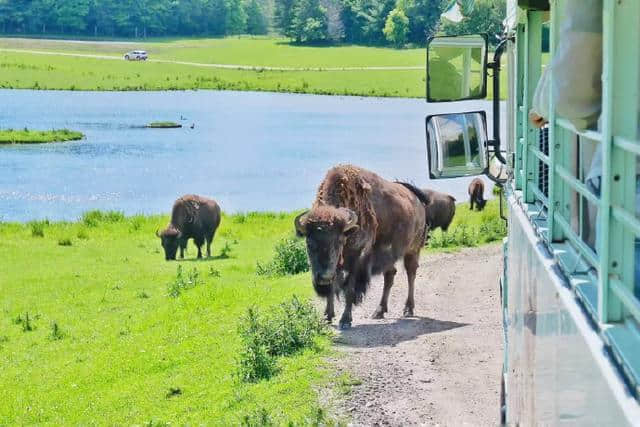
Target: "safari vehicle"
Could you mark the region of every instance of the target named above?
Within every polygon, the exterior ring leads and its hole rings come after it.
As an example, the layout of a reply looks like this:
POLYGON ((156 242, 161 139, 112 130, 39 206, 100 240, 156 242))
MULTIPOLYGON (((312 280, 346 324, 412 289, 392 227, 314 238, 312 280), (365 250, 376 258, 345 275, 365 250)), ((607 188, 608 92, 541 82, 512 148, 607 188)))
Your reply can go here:
POLYGON ((148 55, 146 51, 140 50, 136 50, 129 52, 124 55, 124 59, 129 61, 129 60, 133 61, 134 60, 141 60, 145 61, 148 59, 148 55))
POLYGON ((508 0, 504 36, 491 56, 485 39, 480 36, 432 38, 427 47, 427 101, 432 102, 484 98, 486 93, 487 70, 492 71, 493 97, 493 136, 489 140, 484 112, 464 112, 464 104, 450 114, 426 117, 429 171, 432 179, 485 174, 502 188, 501 210, 508 223, 508 236, 504 242, 504 272, 499 281, 503 311, 504 355, 502 378, 502 423, 509 425, 640 425, 640 284, 636 277, 640 267, 640 220, 638 216, 637 159, 640 154, 639 122, 640 106, 640 2, 636 0, 588 0, 589 5, 577 0, 508 0), (577 125, 563 104, 583 101, 591 97, 597 101, 596 119, 588 126, 577 125), (508 81, 506 141, 500 142, 500 98, 501 58, 505 56, 508 81), (547 115, 539 123, 529 119, 537 97, 547 115), (506 179, 489 173, 490 160, 495 158, 506 168, 506 179), (580 74, 588 65, 597 70, 596 78, 582 86, 580 74), (549 28, 550 52, 543 52, 543 28, 549 28), (593 164, 598 164, 597 189, 591 185, 593 164), (579 27, 587 22, 601 29, 591 34, 579 27), (575 17, 584 12, 592 13, 590 22, 575 17), (578 22, 573 33, 562 32, 578 22), (596 94, 585 93, 596 88, 596 94))

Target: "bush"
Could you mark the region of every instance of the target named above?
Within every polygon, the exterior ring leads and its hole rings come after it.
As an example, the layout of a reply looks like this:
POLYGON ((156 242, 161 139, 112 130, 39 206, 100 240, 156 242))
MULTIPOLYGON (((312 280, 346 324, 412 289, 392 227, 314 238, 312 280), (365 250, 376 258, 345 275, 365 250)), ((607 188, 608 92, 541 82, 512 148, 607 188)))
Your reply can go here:
POLYGON ((472 226, 462 223, 452 228, 446 233, 440 231, 432 232, 427 247, 432 248, 474 247, 479 244, 488 243, 499 240, 506 236, 507 230, 506 226, 503 220, 489 212, 483 212, 479 226, 472 226))
POLYGON ((58 240, 58 245, 61 246, 72 246, 72 242, 71 239, 67 238, 62 238, 58 240))
POLYGON ((125 218, 124 213, 117 211, 107 211, 93 210, 84 213, 82 217, 82 222, 86 225, 90 227, 94 227, 98 226, 101 222, 108 223, 115 223, 123 221, 125 218))
POLYGON ((168 295, 172 297, 176 297, 180 296, 183 291, 190 289, 196 286, 200 283, 199 274, 198 270, 194 267, 192 270, 187 273, 186 278, 183 272, 182 265, 178 265, 177 269, 176 278, 172 282, 168 284, 168 295))
POLYGON ((32 237, 44 237, 44 231, 45 227, 49 225, 49 221, 48 220, 44 220, 42 221, 33 221, 28 223, 30 228, 32 237))
POLYGON ((239 333, 242 343, 238 361, 238 375, 241 380, 247 382, 254 382, 271 377, 277 373, 277 357, 287 356, 312 346, 317 336, 328 335, 329 330, 327 325, 309 302, 302 302, 295 296, 290 300, 283 303, 268 314, 261 314, 254 308, 249 309, 246 316, 242 319, 239 328, 239 333))
POLYGON ((286 238, 277 243, 275 247, 275 255, 273 259, 265 265, 257 264, 256 270, 258 275, 273 275, 277 276, 298 274, 309 271, 309 265, 306 248, 304 240, 286 238))

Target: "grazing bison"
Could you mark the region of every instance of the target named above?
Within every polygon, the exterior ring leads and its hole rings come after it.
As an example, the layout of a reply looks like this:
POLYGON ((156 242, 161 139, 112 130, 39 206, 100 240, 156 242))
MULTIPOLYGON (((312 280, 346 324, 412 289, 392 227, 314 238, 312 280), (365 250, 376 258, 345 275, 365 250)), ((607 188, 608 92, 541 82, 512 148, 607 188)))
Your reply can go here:
POLYGON ((306 237, 307 249, 311 265, 313 285, 318 295, 326 297, 327 301, 325 314, 329 322, 334 316, 334 296, 342 292, 345 298, 345 309, 340 321, 340 328, 349 328, 352 322, 352 306, 361 302, 370 282, 371 275, 384 273, 384 288, 380 303, 373 315, 374 318, 383 318, 396 271, 395 264, 399 258, 403 257, 408 279, 408 295, 404 310, 404 316, 412 316, 414 308, 414 283, 418 266, 420 249, 424 246, 427 231, 425 206, 429 203, 427 195, 410 184, 389 182, 369 171, 350 165, 342 165, 330 169, 320 186, 312 209, 295 218, 295 227, 298 235, 306 237))
POLYGON ((207 257, 211 256, 210 248, 216 231, 220 223, 221 217, 220 208, 214 200, 196 195, 185 195, 176 200, 173 206, 171 220, 167 228, 160 233, 155 233, 161 240, 165 253, 166 260, 175 260, 178 247, 180 248, 180 257, 184 259, 184 252, 189 238, 193 238, 198 250, 197 258, 202 258, 201 247, 206 239, 207 249, 207 257))
POLYGON ((473 210, 475 202, 478 211, 483 210, 486 204, 486 200, 484 198, 484 185, 483 181, 479 178, 474 178, 471 182, 469 186, 468 192, 470 197, 470 210, 473 210))
POLYGON ((444 231, 447 231, 449 226, 451 223, 455 214, 456 205, 455 204, 456 200, 453 196, 443 193, 428 189, 421 190, 428 196, 430 202, 427 206, 426 217, 427 215, 427 224, 430 230, 433 230, 439 227, 444 231))

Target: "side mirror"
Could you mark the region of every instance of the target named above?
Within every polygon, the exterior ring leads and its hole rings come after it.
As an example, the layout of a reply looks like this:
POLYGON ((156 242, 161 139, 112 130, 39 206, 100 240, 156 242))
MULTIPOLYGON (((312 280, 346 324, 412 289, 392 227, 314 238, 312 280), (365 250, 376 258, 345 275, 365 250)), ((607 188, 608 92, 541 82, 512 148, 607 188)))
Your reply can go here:
POLYGON ((426 117, 426 127, 428 162, 430 175, 432 179, 460 177, 483 174, 488 171, 488 159, 486 119, 486 115, 484 111, 473 112, 431 115, 426 117))
POLYGON ((485 98, 487 94, 487 37, 482 35, 438 37, 431 38, 427 45, 427 71, 426 94, 428 102, 435 102, 454 101, 485 98))

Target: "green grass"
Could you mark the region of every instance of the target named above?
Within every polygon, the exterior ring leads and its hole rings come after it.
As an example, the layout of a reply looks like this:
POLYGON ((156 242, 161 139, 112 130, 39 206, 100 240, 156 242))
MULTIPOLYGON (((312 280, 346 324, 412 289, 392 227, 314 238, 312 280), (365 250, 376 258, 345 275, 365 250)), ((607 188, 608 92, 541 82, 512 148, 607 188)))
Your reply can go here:
POLYGON ((11 129, 5 130, 0 130, 0 144, 17 144, 38 143, 61 142, 84 139, 84 135, 80 132, 72 131, 65 129, 59 130, 41 131, 30 130, 26 128, 22 130, 15 130, 11 129))
MULTIPOLYGON (((246 90, 317 94, 423 98, 425 94, 425 48, 399 49, 343 45, 320 47, 298 46, 287 43, 284 39, 264 38, 231 37, 218 39, 189 39, 135 44, 109 43, 76 43, 30 39, 0 39, 0 49, 32 50, 53 53, 67 53, 109 56, 118 59, 105 59, 33 54, 25 52, 0 51, 0 88, 87 90, 186 90, 193 89, 246 90), (263 67, 292 67, 304 70, 226 69, 160 62, 152 60, 191 62, 201 64, 226 64, 263 67), (137 48, 148 50, 151 62, 127 62, 120 59, 125 52, 137 48), (379 70, 326 70, 345 67, 419 67, 419 69, 379 70), (317 67, 324 70, 307 70, 317 67)), ((502 81, 502 97, 506 97, 506 76, 502 81)), ((493 92, 489 83, 489 96, 493 92)))
POLYGON ((487 202, 484 211, 469 210, 469 202, 458 203, 456 206, 456 212, 453 220, 447 232, 443 232, 439 229, 431 233, 427 248, 428 251, 457 250, 464 247, 473 247, 492 242, 502 240, 507 234, 506 223, 499 217, 499 200, 495 199, 487 202))
POLYGON ((181 128, 182 126, 183 125, 173 122, 166 121, 163 121, 159 122, 153 122, 148 124, 147 127, 150 128, 181 128))
POLYGON ((308 274, 282 277, 256 275, 256 260, 264 263, 273 258, 275 243, 292 235, 293 214, 244 214, 242 222, 225 215, 214 243, 214 258, 197 262, 191 242, 187 260, 167 263, 154 232, 169 220, 164 216, 133 216, 93 211, 74 223, 35 222, 28 224, 0 223, 0 356, 2 398, 0 402, 0 424, 138 424, 153 423, 233 425, 264 414, 277 425, 292 421, 303 425, 319 417, 318 388, 326 385, 332 376, 322 360, 330 350, 328 337, 316 339, 314 346, 278 359, 277 374, 269 379, 247 384, 238 378, 238 358, 243 344, 237 329, 250 306, 266 314, 294 295, 304 299, 313 294, 308 274), (169 296, 174 283, 179 282, 179 295, 169 296), (217 256, 226 245, 226 257, 217 256))

